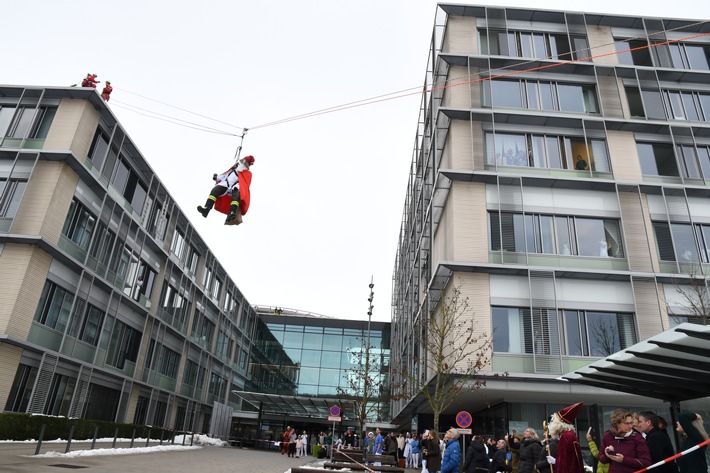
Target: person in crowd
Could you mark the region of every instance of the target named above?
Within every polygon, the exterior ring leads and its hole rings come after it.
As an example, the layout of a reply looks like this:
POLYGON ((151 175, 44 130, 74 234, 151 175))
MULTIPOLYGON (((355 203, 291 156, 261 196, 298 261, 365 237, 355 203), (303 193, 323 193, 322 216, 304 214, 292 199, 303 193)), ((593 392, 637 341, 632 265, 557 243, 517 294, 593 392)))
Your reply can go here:
POLYGON ((556 459, 557 455, 557 450, 559 439, 550 437, 545 440, 542 446, 540 457, 536 464, 536 472, 541 473, 554 473, 551 468, 547 457, 550 456, 556 459))
POLYGON ((596 473, 608 473, 609 468, 609 464, 605 464, 598 462, 599 456, 599 449, 591 434, 591 429, 587 432, 586 437, 590 451, 592 455, 597 462, 596 473))
POLYGON ((490 468, 490 473, 509 473, 513 471, 512 462, 508 462, 506 459, 507 454, 506 441, 503 439, 499 439, 496 444, 496 449, 490 468))
POLYGON ((535 473, 534 469, 536 463, 540 457, 542 449, 542 445, 536 432, 533 428, 528 427, 523 433, 523 439, 518 448, 519 450, 519 454, 518 473, 535 473))
POLYGON ((419 437, 416 433, 412 435, 411 444, 411 453, 410 466, 413 468, 418 469, 420 465, 420 442, 419 437))
POLYGON ((457 429, 451 428, 445 433, 444 440, 446 447, 442 458, 441 469, 440 468, 441 473, 459 473, 459 469, 461 460, 461 452, 458 440, 460 435, 457 429))
POLYGON ((552 469, 555 473, 584 473, 584 464, 581 452, 580 444, 575 432, 575 428, 573 424, 584 403, 579 402, 561 409, 553 414, 548 425, 550 436, 554 439, 558 439, 557 453, 556 457, 549 455, 546 457, 549 464, 554 465, 552 469))
POLYGON ((411 467, 411 444, 412 438, 409 432, 407 432, 406 435, 404 448, 402 454, 405 460, 405 468, 410 467, 411 467))
MULTIPOLYGON (((682 436, 680 448, 682 452, 708 439, 708 434, 704 427, 702 417, 691 411, 681 411, 678 416, 678 420, 676 423, 676 429, 682 436)), ((677 461, 680 473, 707 473, 707 469, 706 452, 707 446, 702 447, 679 458, 677 461)))
POLYGON ((396 435, 397 451, 397 458, 399 459, 403 459, 404 457, 404 451, 406 443, 406 440, 403 434, 400 431, 400 433, 396 435))
MULTIPOLYGON (((651 462, 656 463, 674 455, 675 453, 673 446, 667 432, 663 431, 658 428, 658 416, 649 410, 638 413, 636 429, 644 436, 650 454, 651 462)), ((678 469, 675 460, 658 466, 655 472, 660 473, 678 473, 678 469)))
POLYGON ((477 435, 473 437, 466 454, 465 460, 462 469, 463 473, 489 473, 491 464, 488 455, 486 451, 485 440, 482 436, 477 435))
POLYGON ((599 453, 599 462, 609 465, 609 473, 631 473, 651 465, 651 456, 645 441, 640 433, 633 429, 633 415, 625 409, 616 409, 610 416, 611 429, 603 435, 601 449, 599 453))
POLYGON ((423 452, 423 455, 426 460, 426 469, 430 473, 436 473, 440 471, 441 467, 441 450, 438 435, 433 429, 429 429, 427 434, 428 440, 426 448, 423 452))
MULTIPOLYGON (((519 450, 521 442, 524 438, 523 434, 516 433, 516 430, 512 430, 510 434, 505 436, 507 450, 512 456, 512 473, 519 473, 519 463, 520 459, 519 450)), ((497 453, 496 452, 495 448, 493 453, 497 453)))
POLYGON ((399 458, 398 451, 398 446, 396 434, 395 432, 390 432, 387 436, 387 442, 385 448, 385 454, 393 457, 397 462, 399 458))
POLYGON ((296 432, 295 428, 292 428, 289 433, 288 455, 286 456, 291 457, 295 457, 296 455, 296 443, 298 436, 296 432))

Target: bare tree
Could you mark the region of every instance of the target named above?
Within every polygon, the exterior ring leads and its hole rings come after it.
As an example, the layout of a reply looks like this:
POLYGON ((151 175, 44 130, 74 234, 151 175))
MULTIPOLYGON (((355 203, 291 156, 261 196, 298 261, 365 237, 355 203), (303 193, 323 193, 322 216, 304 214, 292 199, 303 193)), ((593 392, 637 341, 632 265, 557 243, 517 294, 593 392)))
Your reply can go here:
POLYGON ((469 309, 469 300, 461 295, 461 284, 453 287, 449 296, 441 300, 437 306, 423 322, 425 335, 422 340, 423 356, 415 358, 412 368, 393 373, 398 383, 393 389, 393 397, 400 399, 408 399, 411 394, 420 395, 427 401, 433 413, 434 421, 434 430, 438 433, 440 416, 464 390, 476 390, 485 386, 486 381, 477 377, 480 372, 489 366, 492 352, 492 338, 485 333, 476 332, 475 327, 474 312, 469 309))
POLYGON ((356 338, 363 345, 348 348, 351 363, 354 367, 346 370, 341 385, 337 388, 338 396, 342 399, 351 402, 354 406, 360 430, 357 434, 359 435, 364 431, 366 422, 379 420, 382 415, 382 406, 389 402, 386 378, 382 372, 382 350, 369 344, 367 338, 356 338))
MULTIPOLYGON (((710 294, 708 290, 706 277, 703 274, 699 267, 693 266, 689 268, 687 284, 685 278, 683 281, 676 279, 673 282, 674 288, 679 295, 681 300, 681 305, 688 313, 689 318, 694 322, 704 325, 708 325, 708 318, 710 315, 710 294)), ((680 314, 670 315, 676 318, 677 323, 680 314)))

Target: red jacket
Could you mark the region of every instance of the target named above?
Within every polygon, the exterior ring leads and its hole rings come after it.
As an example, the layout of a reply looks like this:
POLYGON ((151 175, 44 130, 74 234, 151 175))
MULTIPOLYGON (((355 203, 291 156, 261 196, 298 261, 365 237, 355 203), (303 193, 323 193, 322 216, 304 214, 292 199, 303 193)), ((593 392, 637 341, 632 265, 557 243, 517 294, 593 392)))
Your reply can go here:
MULTIPOLYGON (((247 213, 250 203, 250 186, 252 178, 252 174, 250 170, 245 170, 238 173, 240 200, 240 212, 243 216, 247 213)), ((219 197, 215 203, 214 209, 222 213, 228 214, 232 196, 228 193, 219 197)))

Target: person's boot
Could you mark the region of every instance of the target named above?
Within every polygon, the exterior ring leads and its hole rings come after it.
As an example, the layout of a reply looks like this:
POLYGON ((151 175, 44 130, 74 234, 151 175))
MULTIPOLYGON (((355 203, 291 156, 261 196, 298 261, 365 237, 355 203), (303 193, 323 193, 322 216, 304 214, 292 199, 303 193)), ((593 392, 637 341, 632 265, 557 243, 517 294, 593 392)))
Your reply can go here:
POLYGON ((239 202, 234 200, 233 199, 230 204, 229 212, 227 217, 225 223, 230 223, 236 220, 237 220, 239 211, 239 202))
POLYGON ((210 195, 207 200, 204 207, 202 206, 197 206, 197 208, 198 212, 202 214, 202 216, 206 218, 213 207, 216 200, 215 196, 210 195))

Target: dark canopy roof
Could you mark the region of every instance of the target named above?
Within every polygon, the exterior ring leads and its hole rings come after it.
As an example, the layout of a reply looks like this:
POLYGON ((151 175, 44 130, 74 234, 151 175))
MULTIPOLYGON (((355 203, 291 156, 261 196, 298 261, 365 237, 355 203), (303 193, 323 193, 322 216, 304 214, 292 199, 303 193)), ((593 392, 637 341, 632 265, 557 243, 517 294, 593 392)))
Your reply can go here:
POLYGON ((332 398, 288 396, 273 394, 269 394, 241 391, 232 391, 237 395, 247 402, 257 408, 261 407, 263 414, 272 415, 277 415, 289 417, 300 417, 315 418, 325 420, 330 416, 330 408, 336 405, 340 407, 341 413, 343 420, 351 420, 356 418, 354 407, 352 401, 345 401, 332 398))
POLYGON ((669 401, 683 401, 710 396, 710 327, 696 324, 684 323, 575 371, 561 377, 572 382, 669 401))

